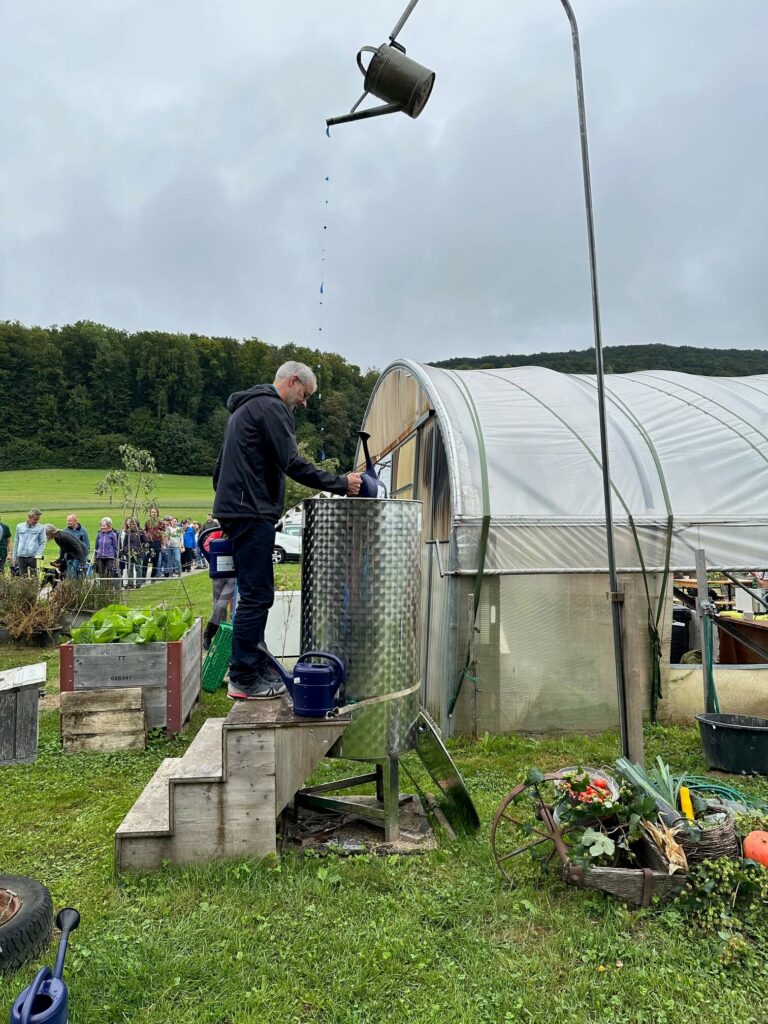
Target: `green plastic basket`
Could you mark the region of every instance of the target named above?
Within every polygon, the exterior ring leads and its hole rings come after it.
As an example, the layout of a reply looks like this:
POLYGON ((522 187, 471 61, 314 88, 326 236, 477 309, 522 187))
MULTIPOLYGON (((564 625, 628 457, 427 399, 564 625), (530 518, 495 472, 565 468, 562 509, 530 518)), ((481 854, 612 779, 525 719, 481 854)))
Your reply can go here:
POLYGON ((207 692, 215 692, 221 687, 231 659, 233 626, 229 623, 221 623, 215 635, 204 662, 202 672, 202 688, 207 692))

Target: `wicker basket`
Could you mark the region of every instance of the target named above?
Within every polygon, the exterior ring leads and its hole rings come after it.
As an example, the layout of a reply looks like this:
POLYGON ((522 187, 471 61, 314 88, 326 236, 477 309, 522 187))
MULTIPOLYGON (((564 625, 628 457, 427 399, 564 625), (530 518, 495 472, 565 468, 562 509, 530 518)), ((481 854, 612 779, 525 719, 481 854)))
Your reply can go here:
POLYGON ((670 899, 682 890, 688 877, 681 873, 670 874, 648 868, 623 868, 595 867, 585 871, 581 884, 582 888, 599 890, 637 906, 648 906, 655 896, 663 900, 670 899))
POLYGON ((735 828, 735 820, 732 812, 726 811, 726 819, 722 824, 703 829, 698 829, 696 833, 682 832, 678 838, 679 843, 683 847, 689 864, 725 857, 739 858, 739 843, 735 828))

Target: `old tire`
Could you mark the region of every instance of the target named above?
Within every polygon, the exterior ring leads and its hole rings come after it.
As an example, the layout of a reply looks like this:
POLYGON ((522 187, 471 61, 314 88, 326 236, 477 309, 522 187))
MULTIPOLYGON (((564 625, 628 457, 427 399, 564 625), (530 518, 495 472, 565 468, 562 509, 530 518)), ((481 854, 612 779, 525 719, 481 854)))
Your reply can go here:
POLYGON ((10 918, 0 925, 0 972, 13 972, 29 960, 38 957, 49 944, 53 926, 53 908, 50 893, 43 885, 28 877, 0 874, 0 916, 11 901, 9 894, 18 898, 13 903, 22 902, 10 918))
POLYGON ((276 546, 273 550, 272 560, 274 564, 283 564, 286 560, 286 555, 285 550, 281 548, 276 546))

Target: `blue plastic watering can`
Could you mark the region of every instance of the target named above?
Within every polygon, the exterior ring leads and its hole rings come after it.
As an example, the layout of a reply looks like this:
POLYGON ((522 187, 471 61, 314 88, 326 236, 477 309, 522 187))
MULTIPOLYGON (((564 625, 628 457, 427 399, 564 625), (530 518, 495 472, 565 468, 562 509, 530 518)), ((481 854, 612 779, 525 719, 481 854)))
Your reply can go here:
POLYGON ((343 700, 343 686, 345 679, 345 670, 342 661, 334 655, 328 653, 311 651, 302 654, 296 663, 292 672, 287 672, 268 650, 264 644, 260 644, 259 649, 279 674, 285 683, 293 702, 294 713, 299 717, 323 718, 333 711, 343 700), (329 664, 321 665, 308 663, 311 658, 325 660, 329 664))
POLYGON ((49 966, 41 969, 31 984, 16 999, 11 1009, 10 1024, 67 1024, 68 1016, 68 991, 62 977, 65 957, 69 934, 79 926, 80 916, 78 910, 66 908, 60 911, 56 918, 56 923, 61 933, 55 966, 52 973, 49 966))

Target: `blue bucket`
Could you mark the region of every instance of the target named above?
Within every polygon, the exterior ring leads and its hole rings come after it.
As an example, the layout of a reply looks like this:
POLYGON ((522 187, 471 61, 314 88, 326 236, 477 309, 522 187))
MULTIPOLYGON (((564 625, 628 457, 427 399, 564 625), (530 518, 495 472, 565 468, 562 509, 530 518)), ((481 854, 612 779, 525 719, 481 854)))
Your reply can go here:
POLYGON ((207 554, 209 565, 209 576, 214 579, 236 578, 234 563, 232 542, 227 538, 223 537, 209 542, 207 554))

